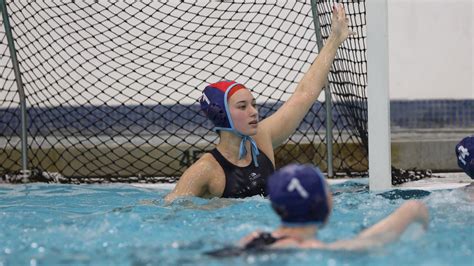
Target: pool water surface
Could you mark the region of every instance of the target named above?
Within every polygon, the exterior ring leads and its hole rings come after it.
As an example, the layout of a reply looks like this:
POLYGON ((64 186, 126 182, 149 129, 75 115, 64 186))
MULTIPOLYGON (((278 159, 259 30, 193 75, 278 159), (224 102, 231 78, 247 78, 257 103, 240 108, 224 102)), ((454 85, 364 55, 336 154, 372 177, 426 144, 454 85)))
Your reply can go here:
POLYGON ((405 191, 395 190, 380 194, 370 193, 365 181, 349 182, 330 186, 334 194, 334 208, 329 224, 317 234, 322 241, 332 241, 343 238, 349 238, 383 218, 408 199, 419 199, 428 205, 430 212, 430 228, 424 234, 421 227, 411 226, 400 240, 385 247, 359 253, 318 251, 314 250, 254 253, 225 258, 209 257, 205 252, 234 243, 247 234, 257 229, 268 231, 278 225, 279 220, 272 210, 267 199, 258 196, 240 200, 217 199, 207 200, 195 198, 181 199, 170 205, 164 203, 163 198, 169 190, 150 187, 138 187, 127 184, 83 185, 42 184, 0 185, 0 265, 50 265, 54 264, 95 265, 326 265, 474 265, 474 197, 465 189, 427 191, 417 190, 405 191))

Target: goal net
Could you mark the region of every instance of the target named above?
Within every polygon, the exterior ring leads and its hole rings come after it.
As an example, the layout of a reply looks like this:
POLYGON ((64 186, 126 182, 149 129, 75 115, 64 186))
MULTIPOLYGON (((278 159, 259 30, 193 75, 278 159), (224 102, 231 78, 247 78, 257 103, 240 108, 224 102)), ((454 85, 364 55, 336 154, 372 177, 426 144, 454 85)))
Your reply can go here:
MULTIPOLYGON (((206 84, 225 79, 238 81, 250 89, 256 98, 261 120, 270 115, 290 96, 318 53, 318 36, 323 43, 329 34, 333 1, 60 1, 1 1, 3 17, 0 21, 0 176, 4 177, 21 170, 21 114, 18 81, 14 71, 17 64, 25 95, 28 151, 28 168, 39 173, 56 172, 73 182, 78 180, 155 182, 155 177, 177 177, 204 152, 211 149, 219 137, 211 131, 212 125, 200 112, 197 100, 206 84), (12 60, 11 47, 7 37, 10 30, 12 35, 17 61, 12 60)), ((329 79, 329 87, 332 93, 331 128, 334 136, 332 153, 334 172, 347 174, 367 171, 367 123, 365 23, 365 1, 342 1, 348 13, 350 28, 358 34, 349 38, 338 51, 329 79)), ((326 120, 326 102, 323 96, 314 105, 297 130, 276 152, 277 167, 291 162, 312 163, 327 171, 326 120)))

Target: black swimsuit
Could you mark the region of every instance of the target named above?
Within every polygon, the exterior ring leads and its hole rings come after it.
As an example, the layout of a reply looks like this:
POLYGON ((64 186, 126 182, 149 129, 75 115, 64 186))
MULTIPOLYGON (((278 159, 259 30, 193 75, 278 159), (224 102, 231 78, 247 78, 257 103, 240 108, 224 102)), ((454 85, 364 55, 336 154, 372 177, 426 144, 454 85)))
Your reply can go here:
POLYGON ((215 149, 210 152, 221 166, 224 170, 226 182, 224 191, 222 197, 227 198, 241 198, 257 195, 267 196, 266 187, 267 179, 274 171, 274 167, 271 161, 264 153, 259 150, 259 154, 257 157, 259 167, 256 167, 252 161, 247 167, 240 167, 235 165, 230 162, 216 149, 215 149))
POLYGON ((264 249, 282 239, 288 238, 285 236, 277 238, 273 237, 271 233, 267 232, 260 232, 259 235, 246 244, 244 247, 245 250, 257 250, 264 249))
POLYGON ((261 252, 269 249, 267 248, 282 239, 288 238, 287 236, 277 237, 273 237, 271 233, 267 232, 262 232, 249 242, 243 247, 232 246, 228 246, 220 249, 205 252, 205 254, 210 256, 217 257, 223 257, 238 256, 250 252, 261 252))

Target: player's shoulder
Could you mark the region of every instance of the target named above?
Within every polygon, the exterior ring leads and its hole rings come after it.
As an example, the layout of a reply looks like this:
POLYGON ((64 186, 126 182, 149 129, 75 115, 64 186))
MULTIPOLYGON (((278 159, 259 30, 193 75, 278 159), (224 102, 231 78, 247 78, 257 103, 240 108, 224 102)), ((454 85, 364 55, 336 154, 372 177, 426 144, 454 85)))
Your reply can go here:
POLYGON ((225 176, 224 172, 222 168, 213 155, 209 153, 205 153, 189 168, 188 168, 183 176, 186 181, 186 183, 191 184, 201 185, 206 188, 206 192, 205 197, 218 197, 222 196, 224 190, 225 184, 225 176))
POLYGON ((204 153, 201 157, 188 168, 183 175, 198 177, 206 177, 208 178, 213 176, 216 171, 220 166, 219 164, 211 153, 204 153))

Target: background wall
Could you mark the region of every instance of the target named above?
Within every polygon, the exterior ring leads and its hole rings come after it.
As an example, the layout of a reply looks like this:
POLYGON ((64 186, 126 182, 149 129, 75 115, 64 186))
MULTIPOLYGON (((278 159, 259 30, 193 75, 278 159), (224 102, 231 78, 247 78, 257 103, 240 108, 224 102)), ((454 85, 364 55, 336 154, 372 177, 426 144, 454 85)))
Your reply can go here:
POLYGON ((474 0, 388 0, 390 76, 390 99, 474 99, 473 70, 474 57, 473 52, 474 0))
MULTIPOLYGON (((453 154, 453 147, 461 137, 474 132, 474 123, 473 52, 473 21, 474 5, 473 0, 387 0, 389 4, 388 12, 389 32, 390 81, 392 130, 397 130, 403 134, 392 135, 393 144, 392 155, 394 165, 404 168, 416 167, 446 170, 456 170, 455 158, 453 154), (429 160, 427 165, 423 160, 429 160), (429 130, 431 135, 426 134, 429 130)), ((115 117, 109 112, 96 108, 101 115, 95 116, 98 121, 90 120, 86 121, 99 127, 108 125, 108 119, 122 119, 122 114, 131 112, 116 112, 120 115, 115 117)), ((77 94, 65 96, 77 99, 77 103, 87 102, 89 95, 97 95, 98 91, 88 91, 83 93, 76 90, 77 94)), ((66 120, 38 119, 38 129, 51 128, 43 126, 43 120, 54 125, 64 129, 64 124, 71 124, 66 120)), ((3 124, 0 120, 0 125, 9 125, 12 115, 18 115, 10 113, 10 118, 0 112, 0 119, 6 119, 3 124)), ((0 91, 0 100, 16 94, 14 88, 9 95, 7 91, 0 91)), ((121 91, 123 97, 135 102, 143 100, 133 98, 125 91, 121 91)), ((152 97, 156 97, 154 91, 146 92, 152 97)), ((155 123, 156 119, 146 119, 150 123, 155 123)), ((196 90, 197 96, 193 98, 193 103, 199 94, 196 90)), ((83 109, 90 114, 94 112, 83 109)), ((124 125, 122 121, 119 125, 124 125)))
MULTIPOLYGON (((390 85, 390 91, 391 99, 409 100, 414 99, 474 99, 473 71, 474 53, 473 55, 474 0, 388 0, 389 26, 390 85)), ((8 98, 7 91, 0 91, 0 98, 8 98)))

